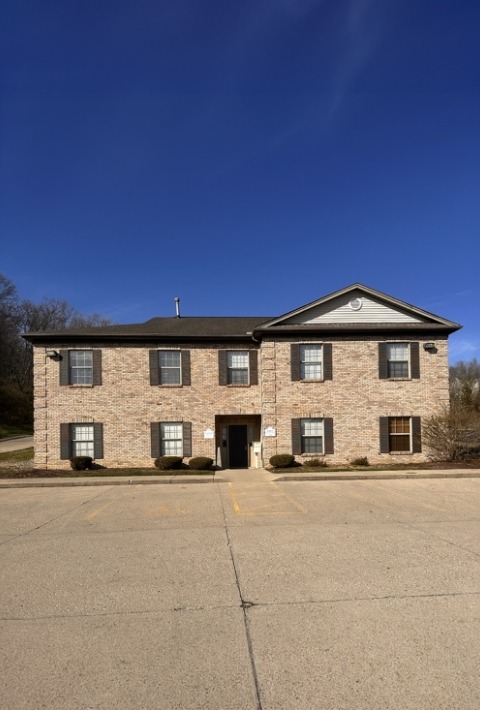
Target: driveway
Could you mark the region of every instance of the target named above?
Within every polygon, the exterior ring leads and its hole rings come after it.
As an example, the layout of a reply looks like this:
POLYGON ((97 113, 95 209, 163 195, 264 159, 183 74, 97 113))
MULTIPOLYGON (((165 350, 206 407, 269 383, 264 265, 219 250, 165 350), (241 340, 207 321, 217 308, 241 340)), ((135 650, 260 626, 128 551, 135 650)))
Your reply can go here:
POLYGON ((25 436, 23 437, 18 437, 6 439, 0 439, 0 453, 14 451, 27 448, 33 447, 33 436, 25 436))

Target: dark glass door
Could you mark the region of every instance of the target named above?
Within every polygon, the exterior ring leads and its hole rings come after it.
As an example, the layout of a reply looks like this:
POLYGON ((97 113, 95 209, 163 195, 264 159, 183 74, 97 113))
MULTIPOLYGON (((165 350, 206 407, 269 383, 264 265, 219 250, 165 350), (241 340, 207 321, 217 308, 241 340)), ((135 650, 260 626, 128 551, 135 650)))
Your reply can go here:
POLYGON ((248 468, 248 450, 247 425, 229 425, 229 468, 248 468))

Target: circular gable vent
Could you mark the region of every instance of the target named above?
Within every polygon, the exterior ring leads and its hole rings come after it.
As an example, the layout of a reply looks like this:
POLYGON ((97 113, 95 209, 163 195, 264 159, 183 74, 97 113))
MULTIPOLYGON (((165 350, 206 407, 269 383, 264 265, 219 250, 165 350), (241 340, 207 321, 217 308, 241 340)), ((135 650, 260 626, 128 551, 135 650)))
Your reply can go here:
POLYGON ((353 310, 357 311, 361 309, 362 305, 362 299, 360 298, 353 298, 349 303, 349 307, 353 310))

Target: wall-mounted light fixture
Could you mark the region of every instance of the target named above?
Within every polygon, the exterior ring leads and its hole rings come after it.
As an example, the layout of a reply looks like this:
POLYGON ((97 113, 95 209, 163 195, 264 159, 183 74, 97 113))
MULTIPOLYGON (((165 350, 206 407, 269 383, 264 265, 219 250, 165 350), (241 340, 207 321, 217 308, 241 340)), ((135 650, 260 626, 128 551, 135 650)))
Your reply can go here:
POLYGON ((47 350, 46 352, 46 356, 52 359, 55 359, 59 357, 59 355, 58 351, 54 350, 47 350))
POLYGON ((424 350, 431 352, 432 352, 436 351, 436 347, 435 343, 431 342, 425 342, 423 346, 424 350))

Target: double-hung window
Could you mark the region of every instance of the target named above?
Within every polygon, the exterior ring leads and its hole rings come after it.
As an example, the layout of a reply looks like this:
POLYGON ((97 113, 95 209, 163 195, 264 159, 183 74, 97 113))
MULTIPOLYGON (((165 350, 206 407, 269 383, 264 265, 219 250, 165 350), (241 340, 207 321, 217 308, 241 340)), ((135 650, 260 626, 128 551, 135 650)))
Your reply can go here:
POLYGON ((380 417, 380 453, 421 453, 421 418, 417 416, 395 416, 393 417, 380 417))
POLYGON ((419 342, 414 340, 413 342, 379 342, 379 375, 380 379, 420 379, 420 365, 419 342))
POLYGON ((246 349, 245 351, 227 351, 227 383, 234 385, 249 385, 249 353, 246 349))
POLYGON ((324 426, 323 419, 301 419, 301 435, 302 449, 301 453, 309 454, 311 453, 320 454, 324 454, 324 426))
POLYGON ((182 384, 181 369, 181 351, 170 351, 159 351, 159 367, 160 385, 170 384, 178 385, 182 384))
POLYGON ((409 343, 387 343, 387 358, 388 378, 409 378, 409 343))
POLYGON ((323 380, 323 355, 322 346, 317 344, 307 345, 300 345, 300 376, 301 380, 323 380))
POLYGON ((99 349, 73 349, 71 350, 60 350, 60 366, 59 370, 60 380, 60 385, 66 386, 70 385, 75 386, 98 386, 102 384, 102 351, 99 349))
POLYGON ((72 456, 89 456, 94 458, 94 429, 93 425, 85 424, 71 424, 71 436, 72 456))
POLYGON ((183 427, 182 422, 162 422, 160 425, 160 433, 161 455, 183 456, 183 427))
POLYGON ((73 350, 69 352, 70 378, 70 384, 75 385, 89 385, 93 384, 93 355, 91 350, 73 350))

